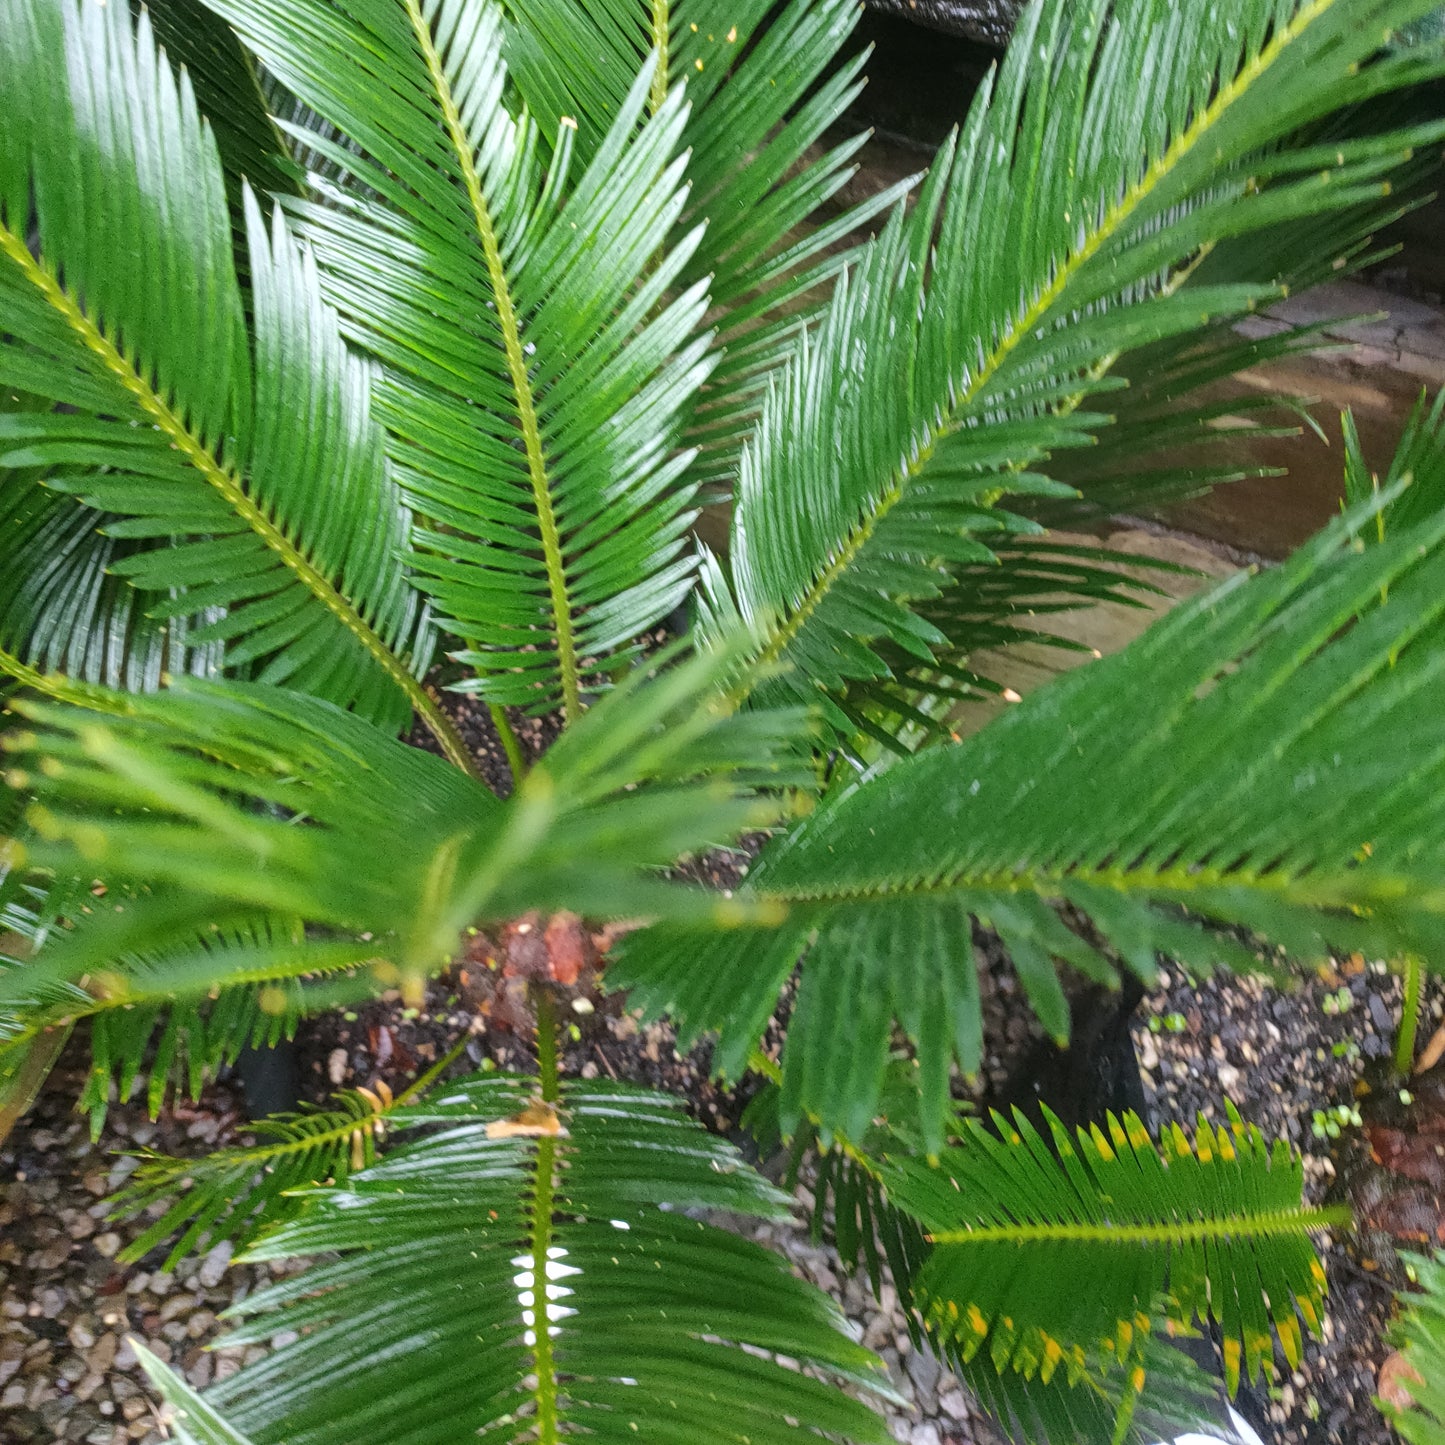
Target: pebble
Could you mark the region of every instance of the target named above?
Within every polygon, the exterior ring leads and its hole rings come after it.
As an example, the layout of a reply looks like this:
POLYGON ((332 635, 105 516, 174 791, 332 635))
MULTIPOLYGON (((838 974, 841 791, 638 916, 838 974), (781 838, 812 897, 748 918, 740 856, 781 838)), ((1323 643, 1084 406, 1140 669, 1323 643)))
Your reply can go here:
POLYGON ((233 1244, 229 1241, 223 1241, 206 1254, 198 1272, 198 1277, 201 1284, 208 1288, 218 1285, 228 1266, 233 1252, 233 1244))

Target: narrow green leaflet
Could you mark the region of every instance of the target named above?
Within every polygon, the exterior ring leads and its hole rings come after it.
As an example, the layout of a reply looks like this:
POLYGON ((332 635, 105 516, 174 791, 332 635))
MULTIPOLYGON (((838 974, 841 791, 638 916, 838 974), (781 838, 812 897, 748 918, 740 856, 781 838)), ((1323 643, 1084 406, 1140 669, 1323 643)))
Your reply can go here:
POLYGON ((301 1445, 363 1440, 443 1442, 478 1433, 499 1441, 554 1441, 584 1435, 602 1445, 643 1440, 669 1445, 770 1445, 799 1438, 798 1420, 834 1439, 886 1442, 883 1418, 836 1388, 843 1381, 889 1394, 883 1366, 844 1334, 837 1307, 764 1248, 693 1218, 699 1209, 784 1218, 789 1204, 729 1148, 685 1118, 677 1102, 632 1088, 491 1075, 462 1082, 395 1120, 430 1130, 342 1188, 311 1193, 301 1217, 261 1240, 248 1257, 262 1260, 331 1254, 333 1258, 241 1302, 232 1344, 271 1337, 280 1326, 300 1336, 204 1394, 205 1404, 241 1438, 301 1445))
MULTIPOLYGON (((942 150, 911 214, 898 213, 837 287, 824 320, 771 388, 758 430, 742 457, 731 543, 731 586, 737 611, 767 631, 759 661, 792 666, 758 695, 811 698, 888 675, 874 642, 884 639, 926 660, 948 637, 914 608, 946 591, 956 566, 987 559, 987 533, 1028 525, 998 508, 1000 496, 1048 497, 1060 490, 1036 475, 1050 453, 1087 442, 1106 420, 1110 368, 1121 355, 1238 316, 1275 291, 1274 277, 1187 282, 1212 245, 1281 226, 1385 203, 1392 172, 1441 129, 1430 121, 1340 138, 1327 154, 1298 136, 1334 109, 1418 82, 1441 66, 1438 52, 1377 51, 1382 36, 1429 8, 1422 0, 1236 0, 1211 8, 1142 0, 1107 6, 1048 0, 1025 9, 1006 61, 979 94, 957 141, 942 150)), ((856 724, 834 707, 829 718, 845 738, 856 724)), ((737 693, 758 692, 758 679, 744 676, 737 693)))
POLYGON ((679 604, 692 585, 686 535, 692 512, 680 446, 684 415, 709 369, 705 282, 679 279, 700 232, 674 235, 686 198, 681 142, 687 109, 679 92, 644 123, 650 74, 636 74, 624 108, 586 167, 573 167, 566 126, 545 166, 537 124, 506 110, 500 10, 480 0, 398 0, 346 9, 327 0, 212 0, 272 73, 339 133, 345 143, 303 137, 344 172, 353 186, 289 208, 320 261, 326 294, 344 317, 347 334, 381 363, 377 405, 398 479, 417 514, 414 564, 490 700, 578 717, 589 678, 630 655, 636 639, 679 604))
POLYGON ((1032 1005, 1051 1034, 1066 1035, 1069 1016, 1055 967, 1062 960, 1092 979, 1113 980, 1116 958, 1147 979, 1160 952, 1193 967, 1258 967, 1257 950, 1239 941, 1243 929, 1305 962, 1335 948, 1441 957, 1445 745, 1435 722, 1445 657, 1445 511, 1364 550, 1378 501, 1340 519, 1277 571, 1235 578, 1170 613, 1126 650, 1055 681, 960 744, 930 749, 832 795, 815 815, 767 850, 735 901, 786 912, 781 926, 711 934, 675 924, 637 935, 608 977, 652 1014, 672 1013, 686 1039, 719 1030, 718 1067, 738 1074, 800 957, 803 965, 783 1061, 783 1123, 790 1131, 804 1115, 857 1141, 873 1118, 896 1022, 913 1042, 919 1064, 919 1107, 929 1148, 941 1145, 951 1064, 978 1069, 982 1038, 969 919, 981 918, 1001 933, 1032 1005), (1060 901, 1088 916, 1104 947, 1060 920, 1060 901))
POLYGON ((144 15, 133 23, 128 6, 77 5, 73 0, 17 0, 0 15, 0 72, 10 115, 0 147, 0 300, 7 334, 0 352, 0 405, 0 469, 20 469, 20 488, 42 484, 79 502, 54 509, 54 526, 71 541, 54 556, 67 581, 32 566, 6 610, 31 618, 16 647, 25 662, 78 664, 81 677, 154 680, 155 660, 122 667, 106 653, 126 646, 156 657, 140 614, 190 619, 187 646, 223 643, 222 665, 270 682, 289 682, 399 730, 415 707, 464 756, 411 672, 425 665, 429 647, 425 609, 399 563, 408 522, 370 414, 370 369, 344 351, 335 315, 321 301, 314 264, 277 215, 268 226, 255 199, 244 202, 249 298, 242 303, 218 149, 185 77, 173 74, 144 15), (123 611, 102 565, 144 594, 144 606, 123 611), (125 645, 96 632, 132 622, 141 634, 125 645), (117 549, 76 537, 101 528, 117 549))
POLYGON ((253 1445, 250 1441, 230 1427, 183 1378, 132 1337, 131 1344, 147 1376, 170 1408, 168 1429, 172 1438, 180 1445, 253 1445))

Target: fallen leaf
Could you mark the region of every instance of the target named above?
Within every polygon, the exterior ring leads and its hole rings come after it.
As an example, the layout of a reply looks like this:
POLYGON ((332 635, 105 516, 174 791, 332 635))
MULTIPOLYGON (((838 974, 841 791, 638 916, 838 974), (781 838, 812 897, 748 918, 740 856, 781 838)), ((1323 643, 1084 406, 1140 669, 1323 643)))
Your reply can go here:
POLYGON ((1445 1054, 1445 1023, 1442 1023, 1434 1032, 1415 1062, 1413 1071, 1417 1075, 1422 1074, 1435 1066, 1445 1054))
POLYGON ((1384 1361, 1379 1372, 1377 1384, 1377 1394, 1382 1402, 1398 1409, 1408 1409, 1415 1403, 1407 1385, 1424 1383, 1423 1378, 1402 1352, 1394 1351, 1384 1361))
POLYGON ((1437 1191, 1445 1191, 1445 1145, 1437 1134, 1415 1134, 1380 1126, 1366 1126, 1365 1133, 1370 1143, 1372 1159, 1393 1173, 1427 1184, 1437 1191))

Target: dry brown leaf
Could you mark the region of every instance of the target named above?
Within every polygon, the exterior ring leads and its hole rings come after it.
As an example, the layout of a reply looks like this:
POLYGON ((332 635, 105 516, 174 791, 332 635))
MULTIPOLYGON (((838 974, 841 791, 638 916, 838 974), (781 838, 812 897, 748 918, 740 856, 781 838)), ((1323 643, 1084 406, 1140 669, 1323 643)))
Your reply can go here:
POLYGON ((1386 1359, 1380 1368, 1377 1384, 1377 1392, 1381 1401, 1398 1409, 1409 1409, 1415 1403, 1408 1389, 1409 1384, 1424 1384, 1423 1378, 1402 1352, 1394 1351, 1386 1359))
POLYGON ((1445 1054, 1445 1022, 1434 1032, 1419 1055, 1414 1065, 1414 1074, 1419 1075, 1434 1067, 1445 1054))

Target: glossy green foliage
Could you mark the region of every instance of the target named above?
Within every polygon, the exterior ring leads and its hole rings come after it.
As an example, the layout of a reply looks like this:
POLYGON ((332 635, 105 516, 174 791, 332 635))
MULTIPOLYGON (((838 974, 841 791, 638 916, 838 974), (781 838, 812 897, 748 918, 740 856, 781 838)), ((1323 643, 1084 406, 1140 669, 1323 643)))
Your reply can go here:
POLYGON ((1282 1140, 1272 1148, 1231 1110, 1229 1124, 1216 1129, 1201 1117, 1192 1142, 1176 1124, 1163 1130, 1157 1145, 1133 1114, 1077 1131, 1076 1137, 1049 1114, 1047 1142, 1022 1115, 993 1121, 998 1134, 972 1119, 934 1167, 908 1161, 887 1174, 892 1200, 923 1223, 934 1249, 913 1280, 916 1306, 941 1347, 965 1363, 983 1350, 994 1365, 1048 1381, 1060 1370, 1072 1384, 1098 1365, 1135 1363, 1159 1299, 1164 1316, 1184 1326, 1212 1318, 1221 1326, 1227 1390, 1273 1366, 1272 1323, 1286 1361, 1295 1369, 1303 1356, 1298 1313, 1313 1332, 1320 1328, 1325 1277, 1308 1232, 1348 1221, 1348 1210, 1312 1211, 1301 1207, 1301 1159, 1282 1140))
POLYGON ((173 74, 144 16, 133 26, 128 7, 19 0, 0 16, 0 73, 11 115, 0 151, 0 298, 7 334, 0 361, 0 465, 31 477, 4 505, 30 535, 0 598, 0 645, 41 666, 66 666, 81 678, 153 686, 162 668, 197 665, 174 649, 223 642, 224 665, 325 696, 396 729, 410 712, 408 666, 427 661, 424 609, 394 561, 408 524, 370 413, 370 369, 344 349, 336 318, 321 302, 315 269, 277 213, 268 223, 254 198, 243 204, 249 291, 242 301, 219 153, 188 81, 173 74), (188 630, 162 634, 143 614, 188 620, 188 630), (122 576, 145 597, 142 605, 116 583, 122 576))
POLYGON ((1228 12, 1139 0, 1126 5, 1060 4, 1029 7, 998 77, 982 89, 956 142, 944 147, 911 213, 899 212, 835 291, 824 320, 774 387, 739 472, 730 561, 731 598, 712 607, 720 617, 734 610, 768 629, 760 659, 793 667, 757 695, 819 698, 845 738, 854 723, 825 696, 860 681, 886 686, 888 671, 874 644, 884 640, 922 662, 966 644, 918 612, 947 589, 957 567, 986 559, 988 534, 1028 525, 995 505, 1000 497, 1055 498, 1059 486, 1039 475, 1049 454, 1087 442, 1104 422, 1101 389, 1121 352, 1165 343, 1242 313, 1273 292, 1276 278, 1191 271, 1215 243, 1336 213, 1382 201, 1391 171, 1441 130, 1438 120, 1339 138, 1327 159, 1300 131, 1340 107, 1425 77, 1439 58, 1377 52, 1379 37, 1420 12, 1421 5, 1247 2, 1228 12))
POLYGON ((130 1218, 149 1210, 156 1216, 116 1257, 123 1263, 135 1263, 157 1246, 171 1240, 162 1268, 171 1272, 182 1257, 211 1248, 223 1240, 247 1241, 262 1229, 293 1216, 301 1207, 301 1191, 320 1182, 338 1183, 350 1173, 372 1165, 395 1103, 389 1094, 354 1088, 335 1094, 333 1108, 267 1117, 249 1126, 257 1141, 222 1148, 200 1158, 173 1158, 146 1150, 134 1172, 108 1202, 112 1216, 130 1218))
POLYGON ((1375 524, 1369 506, 1334 524, 1278 570, 1232 580, 1176 609, 1125 651, 1061 678, 959 745, 928 750, 834 793, 809 820, 768 849, 738 896, 787 910, 782 926, 710 935, 667 925, 636 938, 610 978, 653 1012, 670 1012, 688 1037, 719 1030, 721 1067, 738 1071, 800 956, 806 955, 783 1060, 783 1127, 808 1116, 856 1141, 874 1116, 895 1020, 917 1047, 920 1116, 930 1149, 940 1145, 951 1063, 976 1071, 982 1043, 969 920, 984 918, 1002 935, 1032 1005, 1051 1034, 1066 1035, 1069 1020, 1055 960, 1108 983, 1117 957, 1147 980, 1160 951, 1198 968, 1259 966, 1238 930, 1256 933, 1303 962, 1336 948, 1437 953, 1440 937, 1438 788, 1430 781, 1445 762, 1425 703, 1445 661, 1440 632, 1445 592, 1445 513, 1363 550, 1357 538, 1375 524), (1059 919, 1059 900, 1089 916, 1106 949, 1059 919))
POLYGON ((566 127, 545 165, 536 122, 505 110, 500 12, 471 2, 363 7, 351 16, 322 0, 283 5, 221 0, 216 4, 269 69, 338 133, 339 139, 305 138, 342 170, 350 190, 293 206, 299 232, 315 249, 327 297, 342 311, 350 338, 378 358, 385 374, 377 401, 398 478, 419 515, 414 563, 491 699, 576 717, 585 675, 629 654, 635 640, 686 596, 691 565, 683 544, 691 514, 676 449, 681 416, 708 371, 704 284, 677 284, 697 234, 669 240, 685 199, 681 91, 643 125, 650 77, 644 67, 588 165, 574 166, 566 127))
POLYGON ((6 740, 21 764, 34 763, 28 864, 102 873, 116 893, 25 966, 0 975, 0 1007, 21 1010, 29 1033, 78 1015, 122 1008, 147 1033, 157 1005, 204 999, 215 989, 273 984, 277 1013, 307 1008, 308 992, 292 1000, 294 980, 343 973, 360 989, 421 978, 451 959, 466 925, 565 905, 602 918, 681 910, 686 916, 748 916, 715 894, 665 885, 648 874, 676 857, 779 817, 778 790, 809 780, 796 755, 800 719, 783 714, 726 714, 708 694, 719 664, 707 658, 672 667, 664 653, 654 674, 639 668, 554 747, 507 803, 439 758, 392 741, 362 721, 320 701, 253 685, 192 682, 128 701, 123 713, 106 715, 48 704, 22 704, 39 729, 6 740), (263 921, 271 914, 294 920, 286 929, 263 921))
POLYGON ((506 5, 506 50, 520 91, 549 136, 564 116, 576 122, 578 149, 589 156, 619 114, 638 68, 653 67, 652 105, 658 103, 663 77, 687 94, 689 109, 683 132, 691 191, 675 232, 707 224, 682 272, 683 281, 707 280, 713 309, 715 369, 697 395, 687 441, 697 449, 686 475, 713 493, 730 494, 740 448, 752 429, 770 377, 790 354, 794 338, 815 311, 820 287, 840 272, 853 254, 843 241, 900 197, 898 186, 830 215, 824 210, 849 179, 862 134, 834 144, 823 133, 838 123, 862 87, 863 54, 839 60, 860 12, 849 0, 806 0, 779 10, 759 0, 659 0, 654 6, 579 3, 575 0, 511 0, 506 5))
POLYGON ((1441 1445, 1445 1440, 1445 1268, 1438 1259, 1414 1256, 1408 1259, 1421 1290, 1400 1296, 1403 1311, 1394 1328, 1394 1343, 1401 1348, 1412 1373, 1395 1377, 1407 1389, 1413 1404, 1408 1408, 1386 1406, 1386 1415, 1398 1433, 1410 1445, 1441 1445))
POLYGON ((251 1259, 285 1259, 333 1250, 337 1257, 242 1301, 234 1343, 270 1337, 280 1324, 301 1336, 208 1392, 206 1400, 249 1440, 305 1445, 359 1440, 448 1441, 479 1431, 506 1442, 586 1435, 600 1442, 781 1442, 798 1438, 797 1418, 843 1439, 886 1442, 883 1419, 834 1388, 842 1379, 887 1392, 886 1375, 872 1355, 847 1339, 835 1306, 765 1249, 689 1216, 698 1207, 776 1219, 789 1204, 720 1142, 686 1119, 674 1101, 625 1086, 565 1085, 554 1111, 532 1100, 535 1078, 490 1076, 461 1082, 394 1121, 429 1130, 341 1188, 313 1192, 301 1216, 252 1247, 251 1259), (821 1378, 774 1362, 775 1350, 813 1368, 821 1378), (528 1107, 543 1123, 530 1138, 518 1121, 528 1107))

